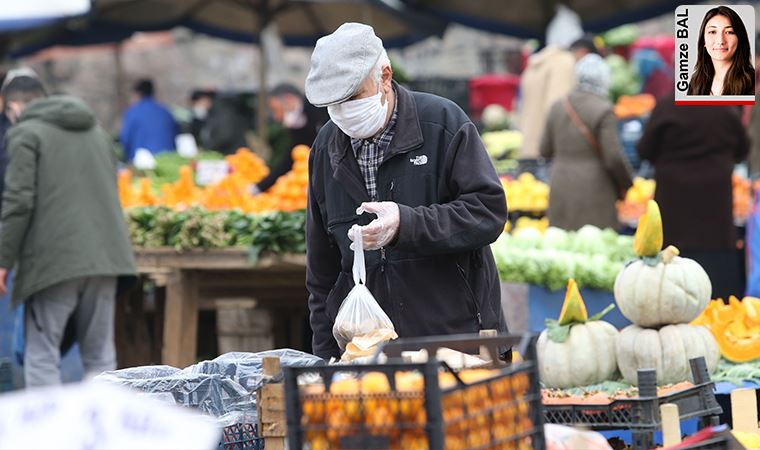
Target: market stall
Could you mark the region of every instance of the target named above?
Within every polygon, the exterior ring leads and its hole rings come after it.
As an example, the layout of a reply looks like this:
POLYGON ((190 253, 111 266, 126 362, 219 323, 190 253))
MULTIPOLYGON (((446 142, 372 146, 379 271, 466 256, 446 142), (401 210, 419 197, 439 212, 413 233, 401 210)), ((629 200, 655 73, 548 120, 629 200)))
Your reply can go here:
POLYGON ((135 253, 139 273, 143 282, 152 281, 156 287, 164 289, 164 306, 156 305, 158 317, 163 318, 154 325, 155 335, 161 339, 153 344, 153 349, 160 348, 160 362, 178 367, 188 365, 196 360, 198 312, 203 309, 212 309, 222 306, 224 301, 245 298, 255 299, 257 308, 271 310, 276 323, 274 341, 278 346, 303 347, 302 323, 306 313, 305 306, 307 295, 303 281, 305 277, 305 256, 301 254, 264 254, 255 265, 250 263, 247 249, 235 249, 193 250, 181 252, 165 249, 137 249, 135 253))

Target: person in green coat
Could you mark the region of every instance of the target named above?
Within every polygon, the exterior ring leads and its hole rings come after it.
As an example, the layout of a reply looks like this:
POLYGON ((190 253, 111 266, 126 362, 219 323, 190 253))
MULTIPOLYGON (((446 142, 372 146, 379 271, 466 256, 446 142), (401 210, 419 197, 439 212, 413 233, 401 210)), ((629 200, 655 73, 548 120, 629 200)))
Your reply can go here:
POLYGON ((109 136, 96 122, 93 112, 79 99, 66 96, 47 96, 41 83, 33 77, 17 77, 2 90, 6 113, 13 124, 5 137, 10 160, 5 180, 0 233, 0 295, 6 290, 7 273, 13 268, 15 274, 12 307, 24 302, 26 333, 24 371, 27 387, 60 384, 60 346, 67 320, 73 318, 85 373, 95 374, 116 368, 114 337, 114 315, 117 281, 120 276, 135 276, 134 257, 118 197, 116 177, 116 156, 109 136))

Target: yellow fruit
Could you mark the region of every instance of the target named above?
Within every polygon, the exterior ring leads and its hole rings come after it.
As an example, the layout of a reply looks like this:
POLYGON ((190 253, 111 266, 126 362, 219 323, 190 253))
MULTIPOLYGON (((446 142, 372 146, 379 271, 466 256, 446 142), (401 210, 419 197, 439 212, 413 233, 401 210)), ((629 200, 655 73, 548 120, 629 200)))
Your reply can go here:
POLYGON ((653 200, 648 200, 646 212, 639 218, 639 222, 634 237, 634 250, 637 255, 641 257, 653 257, 657 255, 662 248, 663 242, 662 220, 658 204, 653 200))

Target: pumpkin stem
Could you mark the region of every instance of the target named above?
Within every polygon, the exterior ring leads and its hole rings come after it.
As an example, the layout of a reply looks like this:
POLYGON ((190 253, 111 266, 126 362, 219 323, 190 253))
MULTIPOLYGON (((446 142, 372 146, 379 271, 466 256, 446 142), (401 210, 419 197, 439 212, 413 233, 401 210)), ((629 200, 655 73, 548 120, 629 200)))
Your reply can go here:
POLYGON ((670 245, 663 252, 662 260, 666 264, 670 263, 674 258, 680 254, 680 252, 677 247, 670 245))

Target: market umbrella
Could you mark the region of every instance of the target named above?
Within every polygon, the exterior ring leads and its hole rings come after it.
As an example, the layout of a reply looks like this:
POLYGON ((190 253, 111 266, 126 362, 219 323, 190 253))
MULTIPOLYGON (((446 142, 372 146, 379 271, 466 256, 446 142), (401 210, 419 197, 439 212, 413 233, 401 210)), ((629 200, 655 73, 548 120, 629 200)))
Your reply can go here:
POLYGON ((399 0, 411 8, 437 16, 445 20, 456 22, 470 27, 517 37, 543 40, 548 25, 555 14, 558 5, 563 4, 579 15, 585 30, 595 32, 601 32, 620 25, 649 19, 669 12, 673 13, 676 7, 685 2, 672 0, 539 0, 511 0, 507 2, 500 0, 399 0))
MULTIPOLYGON (((271 25, 275 25, 285 45, 313 46, 318 38, 330 33, 344 22, 355 21, 371 24, 388 49, 407 45, 434 34, 441 34, 445 28, 445 22, 435 18, 418 14, 396 0, 94 0, 94 9, 86 21, 74 21, 62 26, 52 27, 18 36, 11 49, 17 55, 53 45, 72 45, 110 42, 124 39, 136 31, 159 31, 181 26, 213 36, 243 42, 261 42, 261 32, 271 25)), ((257 116, 258 130, 263 131, 266 127, 266 68, 263 63, 260 68, 259 106, 257 116)), ((266 61, 266 45, 261 45, 262 61, 266 61)))

